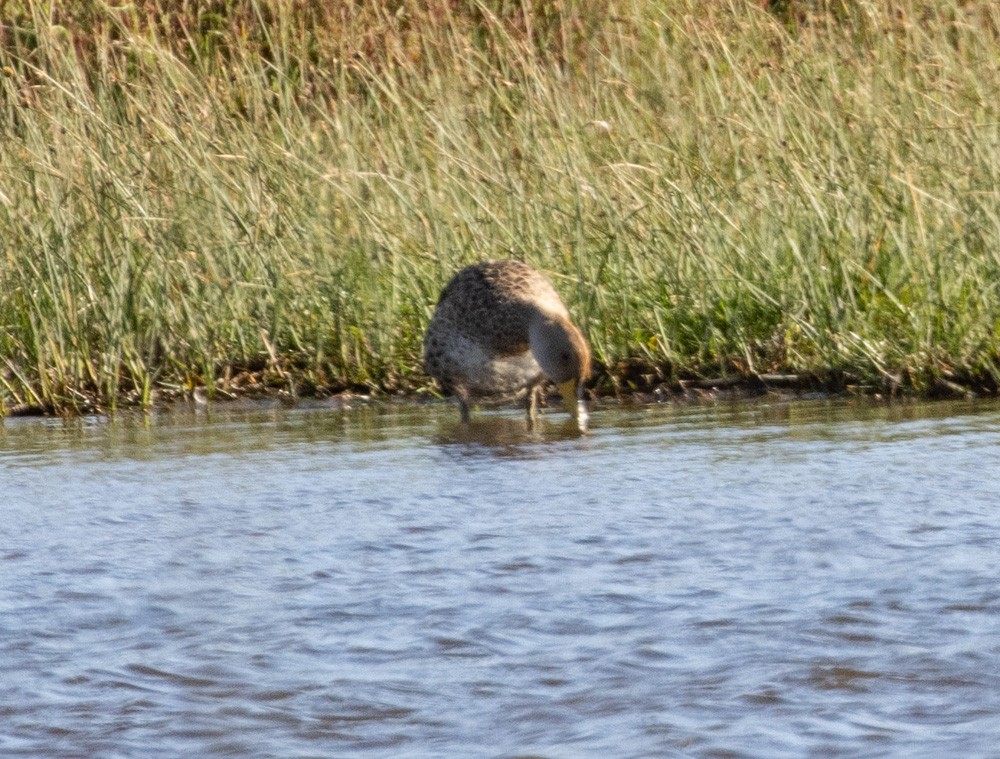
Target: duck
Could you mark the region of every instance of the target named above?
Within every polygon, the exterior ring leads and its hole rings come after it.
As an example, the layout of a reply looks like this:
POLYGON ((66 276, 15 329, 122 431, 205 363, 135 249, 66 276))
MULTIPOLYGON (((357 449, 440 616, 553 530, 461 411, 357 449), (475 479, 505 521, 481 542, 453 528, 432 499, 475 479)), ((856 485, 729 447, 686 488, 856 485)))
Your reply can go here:
POLYGON ((537 421, 540 390, 548 380, 557 386, 569 415, 584 429, 588 417, 583 399, 584 385, 591 372, 590 348, 582 332, 572 321, 564 303, 548 279, 529 264, 516 260, 489 260, 472 264, 458 271, 443 289, 424 337, 424 362, 426 371, 447 392, 453 393, 459 401, 461 422, 469 423, 471 398, 494 396, 516 396, 523 391, 529 427, 537 421))

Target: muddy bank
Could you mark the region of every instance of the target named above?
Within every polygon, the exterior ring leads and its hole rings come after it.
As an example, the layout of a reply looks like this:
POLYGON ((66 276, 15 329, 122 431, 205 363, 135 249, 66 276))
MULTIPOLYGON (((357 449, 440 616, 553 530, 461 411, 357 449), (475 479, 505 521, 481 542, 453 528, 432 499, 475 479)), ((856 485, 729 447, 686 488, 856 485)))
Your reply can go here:
MULTIPOLYGON (((587 389, 587 398, 594 403, 633 403, 642 404, 666 402, 739 401, 774 394, 784 397, 809 399, 860 396, 878 400, 909 399, 967 399, 997 397, 998 387, 991 377, 921 378, 899 376, 865 381, 848 372, 731 374, 717 377, 692 377, 667 379, 662 368, 631 364, 617 367, 614 372, 599 368, 587 389)), ((19 402, 0 407, 0 415, 15 417, 96 414, 115 409, 166 408, 184 402, 197 404, 272 400, 292 407, 301 403, 319 403, 337 408, 361 402, 428 401, 442 398, 425 376, 397 382, 390 387, 339 384, 319 385, 286 373, 279 374, 269 371, 243 371, 221 376, 211 390, 206 386, 156 388, 150 395, 150 403, 143 403, 137 394, 126 394, 111 404, 104 402, 96 395, 77 393, 62 405, 19 402)), ((545 405, 559 407, 559 394, 551 393, 544 398, 545 405)))

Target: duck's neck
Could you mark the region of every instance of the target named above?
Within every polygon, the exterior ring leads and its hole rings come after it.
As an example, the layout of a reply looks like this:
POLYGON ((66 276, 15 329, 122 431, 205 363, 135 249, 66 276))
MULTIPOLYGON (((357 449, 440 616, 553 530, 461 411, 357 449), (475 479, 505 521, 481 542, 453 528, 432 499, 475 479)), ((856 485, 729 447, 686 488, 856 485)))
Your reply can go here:
POLYGON ((559 384, 572 379, 579 380, 589 376, 589 349, 583 336, 574 324, 563 315, 540 312, 529 322, 529 340, 532 353, 545 374, 554 382, 559 384))

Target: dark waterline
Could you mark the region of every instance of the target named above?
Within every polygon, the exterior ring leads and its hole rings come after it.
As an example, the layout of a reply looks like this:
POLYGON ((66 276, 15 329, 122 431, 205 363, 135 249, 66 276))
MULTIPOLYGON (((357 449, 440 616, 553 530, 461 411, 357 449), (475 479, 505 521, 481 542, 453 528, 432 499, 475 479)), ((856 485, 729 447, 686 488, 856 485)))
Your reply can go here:
POLYGON ((457 425, 455 408, 439 405, 344 410, 213 407, 210 412, 70 420, 5 420, 0 428, 0 757, 515 757, 607 757, 1000 756, 1000 502, 995 481, 1000 457, 1000 404, 759 403, 718 406, 597 409, 585 437, 554 412, 535 433, 514 413, 480 413, 468 429, 457 425))

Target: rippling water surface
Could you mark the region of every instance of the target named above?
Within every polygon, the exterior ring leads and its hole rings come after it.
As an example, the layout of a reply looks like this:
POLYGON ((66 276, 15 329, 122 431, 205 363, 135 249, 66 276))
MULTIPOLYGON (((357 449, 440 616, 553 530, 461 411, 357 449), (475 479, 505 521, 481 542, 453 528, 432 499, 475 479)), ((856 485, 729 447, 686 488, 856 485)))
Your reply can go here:
POLYGON ((8 757, 887 757, 999 757, 1000 747, 1000 405, 871 405, 772 401, 749 405, 597 409, 589 436, 576 436, 556 412, 532 435, 516 414, 482 413, 465 429, 449 406, 289 410, 217 407, 210 412, 63 421, 0 421, 0 756, 8 757))

